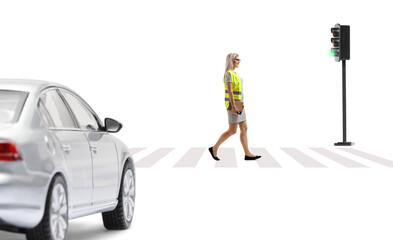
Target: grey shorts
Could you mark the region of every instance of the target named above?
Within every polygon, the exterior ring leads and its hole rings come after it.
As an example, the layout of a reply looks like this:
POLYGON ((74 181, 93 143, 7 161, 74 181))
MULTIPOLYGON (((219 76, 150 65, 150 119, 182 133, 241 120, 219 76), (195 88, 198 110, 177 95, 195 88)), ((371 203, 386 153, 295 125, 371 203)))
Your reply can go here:
POLYGON ((228 118, 228 122, 231 123, 239 123, 245 121, 246 121, 246 114, 245 109, 243 106, 243 110, 241 114, 242 115, 235 114, 234 115, 231 111, 227 110, 228 118))

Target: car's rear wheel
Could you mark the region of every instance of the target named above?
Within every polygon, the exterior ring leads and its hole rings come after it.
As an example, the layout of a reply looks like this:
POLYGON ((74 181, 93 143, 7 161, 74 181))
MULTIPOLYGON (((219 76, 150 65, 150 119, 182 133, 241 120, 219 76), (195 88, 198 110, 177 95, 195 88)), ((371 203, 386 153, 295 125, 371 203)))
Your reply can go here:
POLYGON ((130 227, 134 213, 135 191, 135 178, 133 170, 131 163, 127 161, 124 167, 122 177, 118 199, 118 204, 116 208, 112 211, 108 212, 103 212, 102 215, 104 227, 109 230, 120 230, 127 229, 130 227))
POLYGON ((65 238, 68 227, 68 199, 65 180, 61 176, 57 175, 53 179, 50 185, 46 201, 45 210, 44 215, 41 221, 35 228, 29 229, 26 232, 26 236, 27 240, 64 240, 65 238))

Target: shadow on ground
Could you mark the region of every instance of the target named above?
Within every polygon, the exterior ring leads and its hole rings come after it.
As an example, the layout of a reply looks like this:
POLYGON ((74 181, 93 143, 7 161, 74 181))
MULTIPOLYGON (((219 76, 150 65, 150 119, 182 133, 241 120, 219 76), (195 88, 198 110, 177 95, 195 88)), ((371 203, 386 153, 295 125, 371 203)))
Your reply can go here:
MULTIPOLYGON (((66 240, 82 240, 80 239, 86 240, 115 239, 122 231, 107 231, 101 223, 81 221, 72 221, 71 219, 69 226, 67 234, 66 240)), ((0 231, 0 240, 24 240, 26 239, 24 234, 15 233, 0 231)), ((129 229, 125 231, 133 231, 129 229)))

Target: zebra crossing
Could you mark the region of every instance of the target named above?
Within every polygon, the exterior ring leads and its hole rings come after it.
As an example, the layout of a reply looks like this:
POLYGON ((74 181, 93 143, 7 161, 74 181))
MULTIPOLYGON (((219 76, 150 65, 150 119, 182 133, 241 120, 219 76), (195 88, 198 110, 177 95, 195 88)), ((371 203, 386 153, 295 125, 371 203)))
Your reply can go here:
POLYGON ((220 161, 214 161, 211 157, 207 147, 177 148, 163 148, 135 147, 137 148, 130 148, 137 168, 158 168, 162 167, 167 168, 382 168, 393 168, 393 161, 355 148, 324 148, 320 147, 300 148, 291 147, 273 148, 250 148, 252 153, 263 156, 255 161, 243 161, 244 155, 242 149, 230 148, 220 148, 218 154, 220 161))

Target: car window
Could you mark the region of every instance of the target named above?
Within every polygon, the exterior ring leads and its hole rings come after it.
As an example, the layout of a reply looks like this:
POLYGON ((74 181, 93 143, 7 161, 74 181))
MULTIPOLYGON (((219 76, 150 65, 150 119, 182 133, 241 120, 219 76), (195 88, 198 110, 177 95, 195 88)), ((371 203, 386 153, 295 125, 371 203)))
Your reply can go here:
POLYGON ((61 93, 70 107, 78 123, 80 128, 83 130, 98 130, 99 126, 96 119, 92 113, 90 111, 83 103, 83 102, 73 95, 67 92, 63 91, 61 91, 61 93))
POLYGON ((0 90, 0 123, 14 123, 18 121, 28 94, 27 92, 16 91, 4 90, 0 90))
POLYGON ((52 119, 51 118, 48 111, 44 105, 41 99, 40 98, 38 105, 38 109, 41 114, 42 117, 45 123, 48 127, 53 127, 55 126, 52 119))
MULTIPOLYGON (((43 105, 45 108, 49 116, 51 121, 43 119, 45 120, 43 121, 47 121, 47 124, 52 127, 59 128, 76 128, 75 122, 73 120, 64 102, 56 90, 50 90, 41 95, 40 100, 43 105)), ((44 115, 43 118, 45 118, 44 115)))

